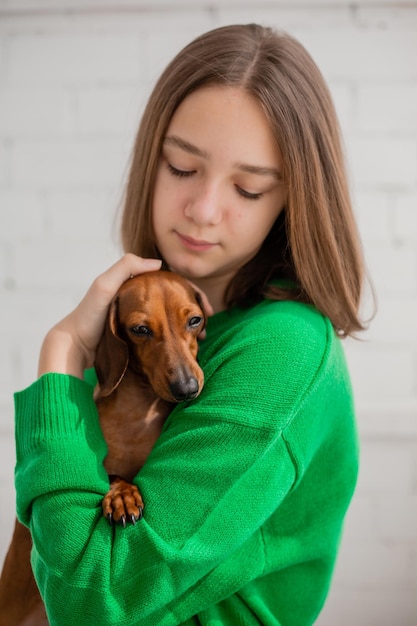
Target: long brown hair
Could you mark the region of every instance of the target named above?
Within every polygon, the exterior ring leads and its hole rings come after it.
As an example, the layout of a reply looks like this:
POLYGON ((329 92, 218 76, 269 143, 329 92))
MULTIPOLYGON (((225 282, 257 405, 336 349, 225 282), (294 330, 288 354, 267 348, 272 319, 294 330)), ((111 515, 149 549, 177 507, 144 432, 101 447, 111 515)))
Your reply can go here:
POLYGON ((350 201, 338 123, 331 97, 323 77, 311 57, 299 42, 287 34, 254 24, 221 27, 200 36, 183 49, 170 63, 155 86, 144 112, 134 147, 121 224, 122 243, 125 251, 148 257, 161 257, 155 243, 151 217, 154 184, 163 141, 173 114, 179 105, 191 92, 208 85, 238 86, 253 96, 262 106, 282 155, 287 196, 286 205, 257 255, 238 272, 229 284, 225 297, 226 306, 246 306, 265 296, 274 299, 294 299, 312 304, 330 319, 337 332, 343 337, 363 329, 358 312, 364 275, 362 252, 350 201), (279 286, 270 286, 273 278, 284 279, 279 286))

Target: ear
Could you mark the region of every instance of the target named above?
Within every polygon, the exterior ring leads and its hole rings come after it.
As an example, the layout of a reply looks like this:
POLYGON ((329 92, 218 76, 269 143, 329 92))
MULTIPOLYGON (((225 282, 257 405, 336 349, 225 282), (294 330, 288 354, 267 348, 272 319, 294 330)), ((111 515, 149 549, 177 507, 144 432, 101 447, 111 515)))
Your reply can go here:
POLYGON ((120 337, 118 332, 117 313, 118 298, 114 299, 109 308, 102 336, 97 347, 94 365, 96 371, 100 389, 100 395, 105 397, 110 395, 119 385, 127 369, 129 358, 128 348, 126 344, 120 337))
POLYGON ((196 301, 200 308, 202 312, 204 321, 203 330, 206 326, 207 322, 207 316, 206 312, 204 308, 203 301, 201 295, 198 291, 196 291, 194 292, 196 301))

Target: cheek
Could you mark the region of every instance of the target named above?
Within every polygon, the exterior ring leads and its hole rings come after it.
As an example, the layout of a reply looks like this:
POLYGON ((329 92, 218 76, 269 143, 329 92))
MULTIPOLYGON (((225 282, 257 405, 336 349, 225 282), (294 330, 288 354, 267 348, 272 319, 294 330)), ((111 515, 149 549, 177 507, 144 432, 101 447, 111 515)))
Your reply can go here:
POLYGON ((158 174, 155 182, 153 198, 152 211, 154 223, 162 220, 169 221, 176 216, 186 202, 185 192, 176 185, 169 174, 163 172, 158 174))
POLYGON ((169 189, 166 181, 162 175, 158 173, 155 183, 152 204, 152 219, 154 231, 158 234, 159 227, 163 225, 166 220, 167 220, 172 209, 172 194, 169 193, 169 189))
POLYGON ((246 212, 240 211, 231 216, 230 225, 234 235, 241 236, 249 241, 254 242, 264 239, 268 233, 276 219, 275 214, 272 216, 270 212, 265 213, 258 211, 256 205, 252 208, 251 208, 246 212))
POLYGON ((153 198, 153 202, 154 206, 158 207, 162 204, 163 200, 167 193, 167 184, 165 178, 161 172, 158 172, 155 180, 153 198))

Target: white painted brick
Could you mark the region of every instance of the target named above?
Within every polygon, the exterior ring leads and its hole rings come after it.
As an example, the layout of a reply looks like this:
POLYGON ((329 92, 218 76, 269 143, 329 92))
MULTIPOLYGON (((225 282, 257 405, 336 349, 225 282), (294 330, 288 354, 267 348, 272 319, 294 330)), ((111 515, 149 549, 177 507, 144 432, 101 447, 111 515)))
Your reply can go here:
POLYGON ((73 309, 76 303, 73 303, 72 306, 66 309, 63 314, 53 317, 51 311, 48 311, 48 317, 44 316, 43 321, 43 325, 38 327, 35 336, 31 336, 22 334, 16 342, 18 353, 18 360, 19 368, 13 391, 18 391, 30 386, 37 377, 38 366, 40 350, 42 345, 43 339, 47 331, 65 315, 73 309), (51 322, 46 324, 47 319, 51 322), (40 333, 41 328, 44 332, 40 333))
MULTIPOLYGON (((395 446, 397 441, 413 440, 417 442, 417 422, 416 418, 417 410, 417 398, 415 397, 408 404, 400 398, 397 398, 390 403, 384 401, 380 403, 376 400, 372 405, 367 407, 366 411, 362 411, 359 420, 361 437, 363 440, 372 441, 376 437, 380 440, 393 440, 395 446)), ((412 478, 414 492, 417 481, 412 478)), ((417 448, 414 455, 417 459, 417 448)), ((417 475, 417 466, 414 473, 417 475)))
MULTIPOLYGON (((14 9, 23 11, 29 7, 33 8, 44 9, 51 8, 56 9, 58 3, 58 8, 63 11, 69 9, 79 8, 85 9, 86 5, 91 8, 96 7, 109 7, 113 9, 118 8, 114 0, 80 0, 58 0, 38 0, 2 0, 3 7, 13 7, 14 9)), ((167 8, 168 7, 178 8, 178 0, 152 0, 152 4, 149 0, 125 0, 123 6, 130 9, 139 8, 148 8, 151 6, 155 9, 167 8)), ((206 0, 188 0, 188 2, 181 3, 180 7, 187 10, 193 6, 206 6, 206 0)), ((212 3, 216 6, 226 7, 231 6, 241 7, 241 0, 221 0, 223 1, 212 3)), ((267 0, 263 4, 280 7, 282 4, 285 8, 288 3, 284 0, 267 0)), ((303 5, 307 6, 313 6, 317 5, 317 0, 303 0, 303 5)), ((399 0, 391 0, 390 5, 394 6, 404 4, 399 0)), ((377 0, 366 0, 365 5, 380 4, 377 0)), ((341 0, 336 0, 332 3, 336 5, 343 4, 341 0)), ((319 3, 319 10, 322 5, 319 3)))
POLYGON ((14 254, 14 249, 12 243, 5 240, 0 240, 0 271, 1 289, 7 293, 9 289, 13 288, 14 280, 13 276, 14 272, 13 266, 14 254))
MULTIPOLYGON (((15 454, 14 435, 13 431, 6 431, 3 427, 0 433, 0 459, 1 457, 0 472, 1 482, 5 479, 10 482, 13 478, 13 470, 16 458, 15 454)), ((0 508, 3 510, 8 508, 4 506, 0 508)), ((4 500, 2 500, 3 504, 4 500)))
POLYGON ((208 29, 198 21, 196 25, 185 25, 177 24, 177 29, 167 28, 166 24, 155 31, 146 39, 146 54, 148 61, 148 67, 147 76, 148 84, 155 82, 161 73, 176 54, 194 38, 203 32, 208 29))
POLYGON ((339 557, 339 561, 342 567, 339 579, 343 584, 353 586, 369 588, 396 589, 407 583, 408 563, 408 552, 406 548, 387 544, 371 545, 367 543, 358 543, 349 546, 342 544, 339 557))
POLYGON ((355 185, 370 186, 377 186, 382 189, 413 187, 417 181, 417 144, 414 138, 397 138, 385 136, 368 137, 350 137, 347 143, 350 167, 352 172, 355 185))
POLYGON ((376 28, 380 30, 403 30, 414 31, 417 26, 417 13, 415 9, 415 2, 405 3, 400 0, 392 0, 388 3, 381 3, 380 0, 365 0, 365 2, 361 2, 355 5, 355 21, 359 28, 376 28))
POLYGON ((390 406, 397 404, 416 403, 416 365, 415 346, 411 345, 405 346, 398 346, 394 343, 387 343, 365 342, 358 346, 352 343, 348 345, 346 349, 357 406, 362 407, 386 404, 390 406))
POLYGON ((354 99, 351 86, 346 83, 333 81, 335 82, 329 82, 329 86, 337 114, 343 137, 352 128, 353 120, 353 107, 354 99))
MULTIPOLYGON (((196 7, 192 1, 190 4, 178 4, 165 5, 162 13, 160 10, 152 11, 137 11, 132 13, 130 22, 133 26, 135 32, 140 32, 141 41, 146 42, 142 35, 146 35, 146 41, 154 36, 161 37, 164 33, 170 37, 174 32, 178 33, 178 38, 179 46, 177 50, 173 50, 173 55, 184 45, 188 43, 195 37, 211 28, 214 20, 213 16, 217 14, 217 8, 211 10, 206 5, 203 9, 196 7), (183 40, 183 34, 188 32, 188 39, 183 40)), ((123 24, 123 30, 126 31, 126 18, 123 24)), ((152 63, 152 57, 146 61, 152 63)), ((164 42, 162 38, 162 46, 164 46, 164 42)))
MULTIPOLYGON (((16 329, 12 336, 0 337, 2 345, 6 347, 4 354, 9 357, 5 364, 10 370, 9 381, 0 381, 0 399, 1 403, 12 400, 14 392, 27 387, 37 378, 38 363, 41 346, 47 331, 73 309, 80 299, 73 298, 72 302, 68 293, 61 295, 60 301, 56 300, 51 308, 43 307, 41 316, 35 311, 34 319, 27 323, 28 316, 24 309, 19 310, 12 329, 16 329), (33 332, 28 331, 30 326, 34 328, 33 332), (35 320, 39 321, 35 325, 35 320)), ((3 425, 9 427, 13 432, 13 410, 3 421, 3 425)), ((26 297, 25 304, 27 311, 30 298, 26 297)))
POLYGON ((75 238, 66 240, 59 239, 52 240, 48 239, 34 243, 30 242, 23 246, 17 245, 16 262, 16 283, 18 288, 37 287, 54 289, 58 286, 74 293, 80 290, 84 291, 90 284, 95 277, 109 267, 116 260, 117 256, 111 243, 94 239, 82 240, 75 238))
POLYGON ((373 542, 375 539, 375 530, 376 516, 375 503, 376 497, 368 494, 364 495, 356 491, 353 497, 352 501, 345 520, 343 535, 343 543, 350 545, 358 541, 368 541, 373 542))
MULTIPOLYGON (((4 85, 5 80, 7 64, 6 51, 6 37, 4 37, 0 36, 0 80, 4 85)), ((0 19, 0 23, 1 25, 1 21, 0 19)))
POLYGON ((414 626, 417 612, 414 594, 407 588, 395 588, 382 590, 371 588, 367 585, 348 586, 335 584, 331 590, 329 600, 314 626, 394 626, 414 626))
POLYGON ((69 134, 73 129, 73 113, 71 109, 70 95, 61 90, 47 89, 40 90, 36 88, 14 89, 0 89, 1 114, 0 119, 0 134, 4 136, 32 136, 69 134))
POLYGON ((412 443, 398 441, 394 443, 386 441, 373 442, 369 441, 361 441, 360 469, 357 489, 357 493, 363 497, 370 496, 384 496, 388 499, 401 496, 408 497, 412 494, 415 447, 412 443))
MULTIPOLYGON (((417 558, 414 524, 416 515, 417 461, 415 416, 417 408, 417 281, 416 218, 417 149, 416 144, 417 10, 396 0, 385 6, 377 0, 364 0, 352 5, 336 0, 326 4, 311 0, 296 4, 276 0, 242 5, 241 0, 217 0, 208 7, 207 1, 127 0, 121 7, 113 0, 0 0, 0 344, 0 475, 0 502, 13 501, 13 391, 28 385, 35 379, 40 344, 47 329, 76 305, 94 277, 118 258, 113 217, 118 202, 141 107, 157 74, 184 44, 200 33, 222 23, 258 21, 288 30, 305 44, 328 80, 345 136, 354 189, 354 202, 365 249, 378 290, 380 311, 362 343, 346 341, 346 350, 354 384, 361 441, 361 468, 358 486, 346 522, 342 548, 328 602, 317 626, 410 626, 416 622, 417 558), (1 13, 7 6, 15 15, 1 13)), ((8 544, 14 519, 0 506, 0 563, 8 544)))
POLYGON ((417 550, 415 544, 410 550, 410 582, 411 586, 414 591, 417 589, 417 550))
POLYGON ((121 184, 130 152, 130 141, 97 139, 86 140, 68 141, 16 141, 12 147, 11 154, 11 175, 13 184, 17 186, 41 188, 102 187, 117 186, 121 184))
POLYGON ((2 354, 0 364, 0 399, 8 394, 11 398, 12 392, 27 386, 36 378, 39 353, 44 336, 50 328, 75 308, 97 274, 111 264, 112 258, 106 258, 101 268, 95 268, 93 259, 86 261, 84 266, 80 267, 74 262, 72 266, 72 284, 66 276, 60 275, 60 265, 54 258, 52 271, 49 265, 42 263, 42 272, 49 275, 38 277, 36 270, 36 263, 31 262, 24 276, 27 284, 7 296, 7 307, 0 307, 0 318, 1 328, 6 330, 0 332, 0 345, 2 345, 2 354), (52 286, 42 287, 41 283, 49 280, 52 286))
POLYGON ((389 194, 375 190, 357 190, 352 200, 361 236, 362 237, 366 248, 368 242, 374 242, 386 245, 392 240, 392 206, 391 197, 389 194))
POLYGON ((18 358, 18 353, 29 337, 33 337, 35 342, 39 342, 52 324, 56 322, 69 312, 74 305, 74 289, 69 287, 65 284, 59 284, 59 276, 55 276, 55 288, 49 290, 39 286, 40 280, 36 278, 36 274, 31 268, 33 260, 28 258, 26 262, 28 268, 26 272, 28 285, 24 288, 15 289, 7 294, 2 293, 1 297, 7 299, 7 307, 0 307, 1 334, 2 344, 6 347, 8 354, 7 359, 2 359, 2 363, 8 363, 14 366, 18 358))
POLYGON ((100 88, 83 90, 76 95, 76 119, 77 131, 83 134, 100 134, 105 136, 109 134, 128 134, 133 139, 136 133, 146 100, 144 90, 133 87, 129 89, 100 88))
POLYGON ((12 434, 6 437, 2 435, 0 438, 0 452, 5 460, 4 464, 2 468, 0 484, 0 497, 3 504, 0 508, 0 567, 2 567, 3 561, 10 543, 15 519, 14 510, 15 512, 15 495, 13 475, 14 461, 9 460, 8 457, 2 455, 8 455, 10 450, 14 450, 14 438, 12 434))
POLYGON ((399 194, 395 197, 393 210, 394 216, 393 222, 394 226, 394 232, 396 239, 402 242, 412 242, 415 244, 417 241, 417 190, 413 193, 403 194, 399 194))
POLYGON ((40 194, 24 192, 17 189, 0 189, 0 239, 5 238, 6 234, 9 241, 13 242, 30 237, 39 237, 44 231, 44 210, 43 199, 40 194))
POLYGON ((309 51, 322 71, 327 80, 341 78, 357 82, 364 80, 414 80, 417 75, 417 67, 413 60, 417 57, 417 38, 412 30, 399 29, 393 30, 379 30, 352 28, 341 28, 325 30, 297 30, 293 33, 298 37, 309 51))
POLYGON ((0 140, 0 185, 5 185, 8 180, 10 176, 10 172, 8 163, 9 159, 8 149, 5 144, 5 143, 0 140))
POLYGON ((357 104, 358 110, 357 125, 358 129, 365 132, 378 131, 383 133, 400 131, 408 134, 417 131, 417 85, 409 83, 386 83, 382 84, 360 84, 357 91, 357 104))
POLYGON ((405 295, 397 295, 394 299, 389 295, 381 292, 378 296, 378 304, 377 313, 371 324, 366 334, 367 341, 383 341, 387 344, 394 345, 398 348, 414 345, 417 353, 417 335, 416 331, 417 309, 417 298, 405 295))
POLYGON ((348 5, 343 2, 334 2, 325 6, 313 0, 300 3, 292 3, 275 1, 259 3, 243 4, 237 0, 233 2, 219 2, 218 20, 220 25, 226 25, 232 23, 246 23, 255 22, 289 32, 302 32, 306 30, 323 30, 346 27, 352 23, 352 13, 348 5))
MULTIPOLYGON (((0 394, 10 393, 10 390, 13 389, 16 372, 16 349, 14 345, 4 337, 2 332, 0 336, 2 348, 2 352, 0 362, 0 394)), ((0 431, 0 448, 1 446, 1 433, 0 431)), ((10 320, 11 319, 8 315, 6 319, 10 320)), ((1 297, 2 302, 6 301, 1 297)), ((7 306, 9 306, 9 302, 7 302, 7 306)), ((4 422, 2 422, 2 426, 4 426, 4 422)))
POLYGON ((417 496, 410 493, 405 495, 387 498, 380 498, 377 507, 378 513, 376 523, 378 534, 383 540, 391 542, 393 545, 403 543, 409 543, 410 547, 417 545, 417 496))
MULTIPOLYGON (((9 389, 6 400, 0 399, 0 500, 3 504, 0 508, 0 568, 9 545, 12 533, 14 522, 15 499, 14 482, 15 451, 14 432, 14 411, 12 393, 9 389)), ((0 361, 0 370, 2 370, 2 364, 0 361)))
POLYGON ((417 248, 411 244, 403 243, 393 243, 384 245, 368 242, 365 252, 365 254, 371 276, 378 294, 405 295, 416 297, 417 292, 417 248))
POLYGON ((47 235, 65 240, 69 238, 87 241, 93 239, 105 242, 118 242, 117 213, 116 208, 120 202, 119 194, 112 192, 101 192, 97 190, 93 192, 70 190, 68 191, 53 191, 46 193, 45 202, 45 219, 47 223, 47 235))
POLYGON ((104 34, 67 33, 59 35, 45 34, 41 36, 31 35, 14 36, 10 40, 8 47, 9 60, 8 77, 10 83, 16 85, 54 85, 87 85, 113 82, 117 84, 137 82, 141 79, 144 68, 140 61, 142 57, 139 39, 135 35, 115 36, 104 34))
POLYGON ((82 11, 76 11, 72 5, 68 12, 57 9, 38 13, 30 11, 20 16, 14 15, 4 16, 0 21, 0 32, 21 36, 26 35, 49 36, 59 34, 65 36, 81 35, 83 37, 107 36, 113 38, 130 36, 139 40, 140 48, 140 54, 135 56, 135 60, 142 67, 149 62, 143 53, 142 43, 149 34, 163 30, 170 31, 184 30, 190 33, 189 40, 196 34, 203 32, 216 25, 217 9, 206 6, 200 8, 195 6, 194 2, 190 5, 183 4, 170 7, 166 5, 163 10, 148 5, 144 10, 114 5, 108 9, 102 6, 98 10, 90 9, 81 1, 84 5, 82 11))
POLYGON ((8 263, 8 259, 10 255, 10 251, 9 250, 4 243, 0 242, 0 283, 2 286, 6 285, 10 275, 10 271, 8 267, 7 268, 8 263))

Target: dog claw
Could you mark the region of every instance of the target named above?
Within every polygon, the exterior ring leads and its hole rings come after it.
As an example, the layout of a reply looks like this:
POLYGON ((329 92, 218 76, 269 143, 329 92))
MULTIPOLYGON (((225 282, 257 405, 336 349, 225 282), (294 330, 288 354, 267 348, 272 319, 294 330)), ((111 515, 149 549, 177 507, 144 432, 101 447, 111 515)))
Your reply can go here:
POLYGON ((128 518, 124 515, 120 517, 120 519, 116 522, 115 521, 112 513, 109 513, 106 517, 108 523, 112 528, 115 524, 119 525, 126 529, 127 524, 127 518, 132 525, 136 525, 136 523, 142 519, 143 515, 143 511, 142 507, 139 507, 139 513, 137 516, 133 514, 128 515, 128 518))

